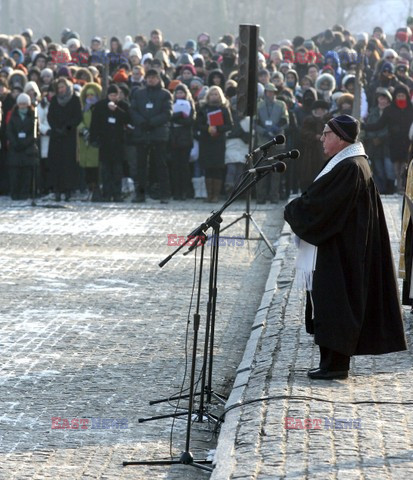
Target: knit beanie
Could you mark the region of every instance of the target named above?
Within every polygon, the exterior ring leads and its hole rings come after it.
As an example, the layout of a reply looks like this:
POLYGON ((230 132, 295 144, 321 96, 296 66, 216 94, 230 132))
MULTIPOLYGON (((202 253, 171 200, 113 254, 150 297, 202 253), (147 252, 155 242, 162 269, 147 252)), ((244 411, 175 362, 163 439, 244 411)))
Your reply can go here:
POLYGON ((29 105, 31 104, 31 100, 29 95, 25 93, 20 93, 17 98, 17 102, 16 100, 17 105, 21 104, 25 104, 29 105))
POLYGON ((110 84, 107 90, 107 95, 114 93, 118 94, 120 90, 119 91, 119 87, 115 84, 110 84))
POLYGON ((331 119, 327 124, 335 134, 345 141, 352 144, 356 142, 360 129, 360 125, 357 119, 349 115, 340 115, 331 119))

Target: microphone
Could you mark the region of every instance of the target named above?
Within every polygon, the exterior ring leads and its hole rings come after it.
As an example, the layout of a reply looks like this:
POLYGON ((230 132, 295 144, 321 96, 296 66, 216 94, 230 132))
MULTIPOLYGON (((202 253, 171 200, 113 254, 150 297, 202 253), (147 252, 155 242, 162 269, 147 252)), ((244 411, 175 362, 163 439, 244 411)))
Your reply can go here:
POLYGON ((281 173, 285 172, 287 167, 285 163, 280 161, 277 161, 276 163, 269 165, 265 166, 261 166, 253 169, 248 170, 249 173, 263 173, 269 171, 275 171, 279 173, 281 173))
POLYGON ((282 160, 287 158, 296 159, 300 157, 300 151, 295 149, 293 150, 273 156, 267 158, 267 160, 271 161, 276 160, 282 160))
POLYGON ((248 170, 249 173, 261 173, 267 171, 276 171, 279 173, 283 173, 286 169, 286 163, 279 161, 286 158, 290 158, 295 159, 299 158, 300 154, 299 150, 293 150, 288 152, 282 153, 268 158, 267 160, 274 161, 272 160, 277 160, 277 162, 271 165, 262 166, 248 170))
POLYGON ((285 143, 286 139, 284 135, 280 134, 270 140, 262 145, 253 150, 252 154, 255 154, 261 151, 265 151, 269 149, 271 146, 276 145, 280 145, 285 143))

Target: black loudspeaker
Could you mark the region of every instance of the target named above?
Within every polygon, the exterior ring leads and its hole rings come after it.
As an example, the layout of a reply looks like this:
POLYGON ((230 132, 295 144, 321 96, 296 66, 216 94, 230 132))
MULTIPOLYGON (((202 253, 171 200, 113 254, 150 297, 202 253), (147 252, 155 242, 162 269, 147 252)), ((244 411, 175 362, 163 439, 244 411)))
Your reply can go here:
POLYGON ((241 116, 253 116, 256 110, 257 90, 257 59, 258 49, 259 25, 241 24, 239 27, 239 63, 238 82, 237 105, 238 114, 241 116))

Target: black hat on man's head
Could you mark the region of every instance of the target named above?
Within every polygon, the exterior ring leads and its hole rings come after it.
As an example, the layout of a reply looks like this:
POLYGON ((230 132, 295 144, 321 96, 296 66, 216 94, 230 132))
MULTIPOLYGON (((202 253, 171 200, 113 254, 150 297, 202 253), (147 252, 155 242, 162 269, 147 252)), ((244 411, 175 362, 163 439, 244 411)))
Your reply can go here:
POLYGON ((349 143, 355 143, 359 134, 360 130, 360 125, 358 120, 350 115, 344 114, 331 119, 327 124, 335 134, 345 141, 349 143))

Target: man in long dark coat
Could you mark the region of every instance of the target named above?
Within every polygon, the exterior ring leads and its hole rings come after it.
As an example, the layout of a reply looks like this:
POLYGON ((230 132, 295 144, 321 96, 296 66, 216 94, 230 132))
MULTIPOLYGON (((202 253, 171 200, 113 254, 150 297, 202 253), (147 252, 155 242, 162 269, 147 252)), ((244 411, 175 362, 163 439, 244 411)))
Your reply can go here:
POLYGON ((308 377, 315 379, 327 379, 344 378, 348 376, 350 357, 354 355, 389 353, 406 349, 402 317, 388 232, 382 206, 362 144, 356 141, 359 131, 358 121, 349 115, 342 115, 330 120, 325 126, 321 139, 324 153, 330 158, 307 191, 286 206, 285 218, 299 239, 299 250, 297 258, 297 281, 307 288, 306 324, 308 332, 314 334, 315 342, 320 348, 320 368, 309 370, 308 377))
POLYGON ((66 79, 62 77, 57 82, 57 94, 53 97, 49 108, 48 119, 51 129, 49 149, 49 158, 53 185, 57 202, 60 201, 62 192, 65 194, 65 201, 69 200, 71 192, 76 186, 78 174, 78 140, 77 127, 80 123, 82 119, 81 105, 80 100, 73 92, 73 85, 66 79))

